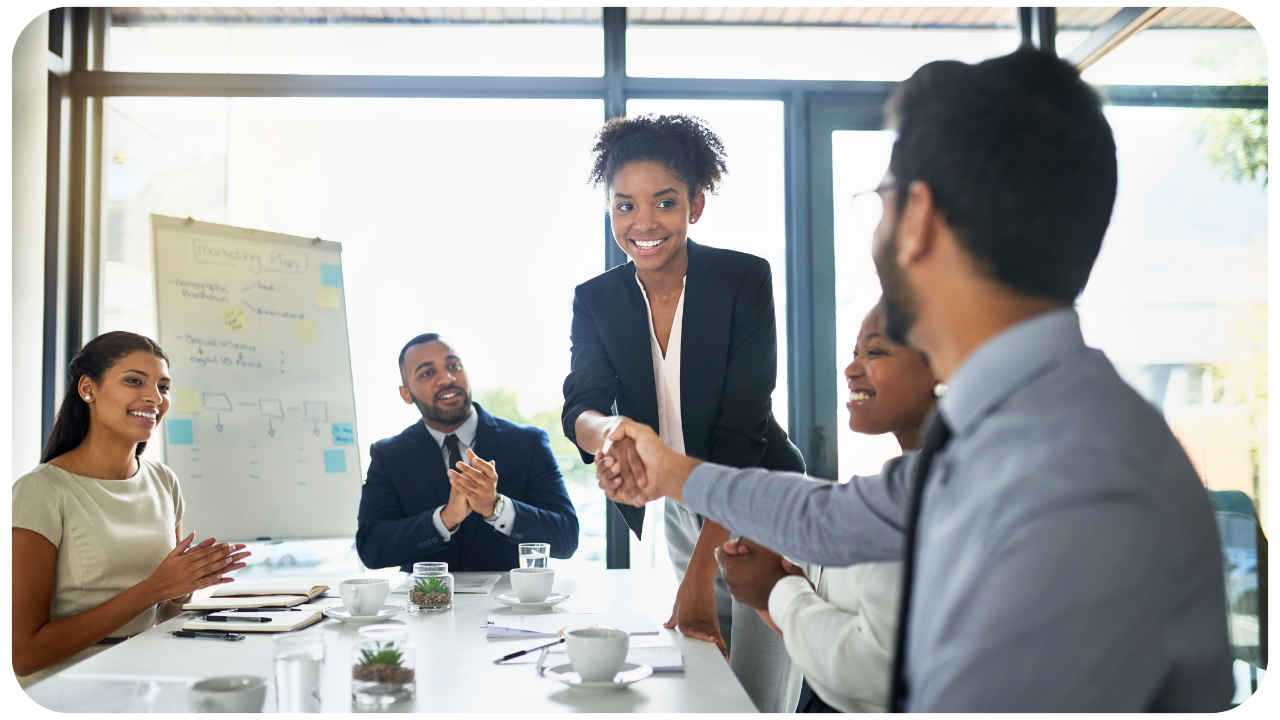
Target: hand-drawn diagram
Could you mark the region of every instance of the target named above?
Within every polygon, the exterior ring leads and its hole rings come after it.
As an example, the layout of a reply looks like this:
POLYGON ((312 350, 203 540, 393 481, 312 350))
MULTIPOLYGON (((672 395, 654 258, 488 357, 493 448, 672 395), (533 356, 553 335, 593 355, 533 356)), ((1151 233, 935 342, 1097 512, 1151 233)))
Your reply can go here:
POLYGON ((229 412, 233 411, 232 403, 227 394, 223 393, 214 393, 204 392, 202 395, 203 404, 205 409, 217 411, 229 412))
POLYGON ((308 401, 304 401, 304 422, 328 422, 327 409, 327 403, 323 402, 308 401))
POLYGON ((285 419, 283 406, 279 400, 275 399, 259 399, 259 403, 260 415, 280 419, 285 419))

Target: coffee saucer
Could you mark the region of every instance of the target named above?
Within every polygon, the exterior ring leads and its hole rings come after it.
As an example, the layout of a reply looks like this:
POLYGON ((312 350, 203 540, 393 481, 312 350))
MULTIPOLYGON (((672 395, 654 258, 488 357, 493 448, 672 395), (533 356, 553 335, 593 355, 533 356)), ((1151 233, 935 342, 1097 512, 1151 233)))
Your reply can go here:
POLYGON ((561 593, 551 593, 544 602, 521 602, 514 593, 504 593, 496 596, 498 601, 514 609, 521 610, 541 610, 550 609, 568 599, 571 596, 561 593))
POLYGON ((323 612, 325 616, 346 623, 356 625, 362 625, 379 622, 392 617, 404 611, 406 607, 393 605, 385 605, 372 615, 354 616, 344 605, 325 609, 323 612))
POLYGON ((544 670, 544 675, 568 685, 573 689, 591 692, 608 692, 624 688, 653 674, 653 670, 651 666, 625 663, 620 671, 610 681, 584 681, 578 673, 572 669, 572 664, 568 663, 544 670))

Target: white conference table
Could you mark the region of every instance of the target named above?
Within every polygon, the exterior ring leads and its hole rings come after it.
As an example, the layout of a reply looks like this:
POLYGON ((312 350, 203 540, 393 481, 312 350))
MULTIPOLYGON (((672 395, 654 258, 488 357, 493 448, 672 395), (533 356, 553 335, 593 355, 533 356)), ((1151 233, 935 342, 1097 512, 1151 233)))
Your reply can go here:
MULTIPOLYGON (((536 653, 500 666, 491 661, 510 652, 546 643, 548 639, 487 640, 484 628, 489 614, 512 612, 493 598, 511 589, 505 572, 489 595, 455 594, 453 611, 429 615, 409 615, 407 611, 390 620, 406 625, 417 648, 416 699, 380 710, 412 712, 753 712, 757 711, 715 646, 660 627, 669 618, 677 585, 668 570, 586 570, 557 568, 555 590, 572 596, 553 612, 644 613, 683 653, 684 673, 657 673, 625 689, 608 693, 582 692, 534 672, 536 653)), ((170 637, 190 613, 160 625, 27 688, 27 695, 45 708, 61 712, 187 712, 187 685, 198 679, 227 675, 256 675, 269 679, 264 712, 276 712, 271 633, 251 633, 241 642, 170 637)), ((322 634, 326 652, 321 684, 322 712, 364 712, 351 701, 351 649, 357 641, 357 627, 329 619, 298 632, 322 634)), ((332 596, 315 600, 316 606, 338 606, 337 584, 342 578, 325 578, 332 596)), ((388 604, 405 604, 408 596, 399 592, 388 596, 388 604)))

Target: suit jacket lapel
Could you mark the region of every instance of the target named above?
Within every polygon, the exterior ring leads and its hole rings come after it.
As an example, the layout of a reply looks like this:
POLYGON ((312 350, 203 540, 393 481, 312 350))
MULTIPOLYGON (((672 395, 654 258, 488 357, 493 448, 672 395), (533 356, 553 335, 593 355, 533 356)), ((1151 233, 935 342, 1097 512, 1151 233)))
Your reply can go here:
POLYGON ((414 439, 422 466, 425 487, 423 491, 428 498, 436 499, 427 503, 433 509, 441 505, 447 504, 450 486, 445 470, 445 460, 440 447, 420 420, 415 426, 414 439))
MULTIPOLYGON (((497 425, 492 416, 476 403, 475 407, 478 415, 478 421, 476 435, 473 444, 473 452, 480 458, 490 462, 494 461, 497 450, 497 425)), ((503 474, 499 471, 499 485, 503 474)))

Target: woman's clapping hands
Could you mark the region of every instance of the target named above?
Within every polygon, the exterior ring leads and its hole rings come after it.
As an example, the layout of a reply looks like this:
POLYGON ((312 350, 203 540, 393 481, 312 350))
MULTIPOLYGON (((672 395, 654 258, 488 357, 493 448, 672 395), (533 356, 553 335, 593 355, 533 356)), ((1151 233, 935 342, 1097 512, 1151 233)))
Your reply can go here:
POLYGON ((157 598, 157 602, 186 596, 196 590, 214 585, 232 582, 232 578, 223 577, 226 573, 243 568, 246 564, 239 561, 249 556, 250 552, 239 552, 246 547, 242 544, 217 543, 212 537, 192 546, 194 532, 179 542, 146 581, 157 598))

